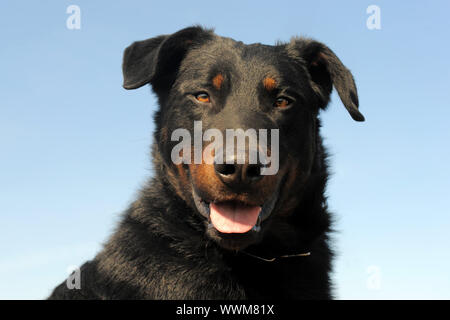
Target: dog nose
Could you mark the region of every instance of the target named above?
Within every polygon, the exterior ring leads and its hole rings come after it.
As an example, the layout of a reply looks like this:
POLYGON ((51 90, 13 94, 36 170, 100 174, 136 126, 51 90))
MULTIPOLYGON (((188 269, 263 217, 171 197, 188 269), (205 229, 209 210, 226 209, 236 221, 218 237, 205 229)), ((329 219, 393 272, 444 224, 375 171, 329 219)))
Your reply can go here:
POLYGON ((246 185, 250 184, 259 180, 263 177, 261 173, 262 166, 258 164, 230 164, 225 163, 221 164, 215 164, 214 166, 215 172, 222 182, 229 186, 235 187, 241 185, 246 185))

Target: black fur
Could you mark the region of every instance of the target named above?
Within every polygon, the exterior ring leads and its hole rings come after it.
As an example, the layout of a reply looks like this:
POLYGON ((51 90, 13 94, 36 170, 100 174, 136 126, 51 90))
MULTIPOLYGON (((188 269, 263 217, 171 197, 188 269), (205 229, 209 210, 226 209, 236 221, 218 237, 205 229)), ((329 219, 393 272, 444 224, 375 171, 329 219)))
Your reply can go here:
POLYGON ((319 132, 318 112, 327 106, 332 87, 336 88, 346 108, 355 120, 363 121, 364 117, 359 113, 356 88, 351 74, 328 47, 310 39, 295 38, 289 43, 272 46, 257 44, 248 45, 215 35, 212 31, 197 27, 191 27, 172 34, 134 43, 126 49, 123 62, 124 84, 125 89, 134 89, 150 83, 159 100, 160 108, 155 116, 156 127, 152 152, 155 173, 136 200, 124 214, 122 221, 101 252, 81 268, 81 290, 69 290, 64 282, 53 291, 49 299, 253 299, 260 298, 293 299, 332 299, 330 279, 332 253, 328 244, 331 222, 324 194, 328 175, 326 155, 319 132), (191 186, 194 175, 186 165, 177 171, 170 159, 171 142, 170 133, 176 128, 193 129, 193 121, 202 119, 205 127, 226 128, 280 128, 280 172, 276 178, 280 195, 269 219, 263 223, 261 232, 256 237, 233 238, 208 229, 207 223, 197 210, 192 197, 191 186), (280 90, 288 89, 295 101, 288 110, 277 110, 272 106, 278 92, 266 92, 261 85, 262 79, 268 75, 280 79, 280 90), (225 79, 220 90, 206 88, 215 102, 208 108, 197 105, 192 98, 192 92, 201 91, 217 72, 223 74, 225 79), (309 252, 310 256, 281 258, 281 256, 309 252), (277 259, 272 262, 264 261, 256 257, 277 259))

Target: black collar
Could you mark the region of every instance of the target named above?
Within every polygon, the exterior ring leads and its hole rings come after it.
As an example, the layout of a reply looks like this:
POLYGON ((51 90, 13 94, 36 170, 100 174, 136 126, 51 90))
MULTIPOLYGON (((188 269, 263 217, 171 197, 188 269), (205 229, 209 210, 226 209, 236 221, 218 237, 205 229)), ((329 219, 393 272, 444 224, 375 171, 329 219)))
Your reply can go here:
POLYGON ((273 262, 280 259, 285 258, 305 257, 306 257, 311 255, 311 252, 308 252, 296 254, 284 255, 277 257, 269 258, 265 258, 251 254, 247 252, 243 251, 238 251, 240 252, 254 258, 267 262, 273 262))

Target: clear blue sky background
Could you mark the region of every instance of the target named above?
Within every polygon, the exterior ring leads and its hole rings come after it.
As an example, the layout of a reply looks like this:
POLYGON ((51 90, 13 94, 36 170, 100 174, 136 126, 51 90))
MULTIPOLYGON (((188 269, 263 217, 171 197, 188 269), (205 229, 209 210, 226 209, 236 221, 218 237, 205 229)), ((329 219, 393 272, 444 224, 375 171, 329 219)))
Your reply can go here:
POLYGON ((449 146, 450 92, 449 1, 220 1, 52 1, 19 1, 0 2, 0 298, 40 299, 46 297, 54 286, 66 277, 68 267, 92 258, 112 231, 121 213, 134 198, 137 190, 152 172, 149 157, 153 115, 157 102, 148 87, 130 92, 122 89, 121 59, 124 48, 134 41, 172 32, 195 23, 215 28, 217 33, 250 43, 259 42, 270 44, 298 35, 306 35, 327 43, 352 71, 357 81, 361 109, 367 120, 364 124, 352 122, 335 93, 329 110, 322 114, 324 135, 332 155, 331 162, 333 174, 328 190, 330 207, 337 217, 334 245, 338 253, 333 276, 338 299, 450 299, 450 212, 448 202, 450 194, 450 150, 449 146), (68 30, 66 9, 71 3, 81 7, 81 30, 68 30), (381 7, 381 30, 368 30, 366 9, 371 3, 381 7), (367 286, 369 266, 377 266, 381 276, 380 287, 374 290, 367 286))

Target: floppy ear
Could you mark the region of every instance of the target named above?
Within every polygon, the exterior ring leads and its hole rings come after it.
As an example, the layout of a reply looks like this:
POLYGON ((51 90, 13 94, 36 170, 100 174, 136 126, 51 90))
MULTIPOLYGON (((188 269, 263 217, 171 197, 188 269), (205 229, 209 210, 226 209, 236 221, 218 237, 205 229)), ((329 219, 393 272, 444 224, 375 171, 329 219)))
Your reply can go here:
POLYGON ((359 104, 356 86, 351 72, 346 68, 335 54, 328 47, 321 43, 313 40, 300 38, 295 38, 287 45, 288 53, 296 57, 300 57, 305 63, 313 84, 313 88, 319 96, 324 100, 324 108, 328 102, 333 85, 338 93, 342 102, 352 117, 356 121, 364 121, 365 119, 358 109, 359 104))
POLYGON ((212 32, 199 27, 190 27, 181 30, 171 35, 163 35, 142 41, 135 42, 125 49, 122 66, 124 81, 122 86, 126 89, 136 89, 150 82, 155 87, 159 80, 166 80, 170 82, 178 70, 180 64, 187 52, 189 48, 199 44, 212 37, 212 32))

